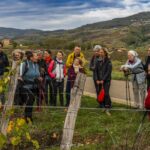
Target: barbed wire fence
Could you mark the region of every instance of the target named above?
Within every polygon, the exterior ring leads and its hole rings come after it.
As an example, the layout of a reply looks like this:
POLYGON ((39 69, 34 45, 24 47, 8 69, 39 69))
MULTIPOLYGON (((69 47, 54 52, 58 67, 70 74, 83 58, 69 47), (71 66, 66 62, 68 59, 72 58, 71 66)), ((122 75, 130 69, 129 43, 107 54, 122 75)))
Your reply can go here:
MULTIPOLYGON (((115 107, 111 108, 111 116, 107 116, 104 112, 104 109, 92 107, 85 107, 83 103, 90 102, 90 100, 84 102, 84 96, 81 101, 82 102, 81 107, 78 108, 79 110, 77 117, 75 129, 74 130, 73 139, 71 143, 71 149, 77 149, 81 150, 90 149, 100 150, 101 149, 108 150, 112 149, 113 150, 142 150, 140 149, 146 150, 150 149, 150 125, 148 120, 143 117, 146 111, 148 110, 134 109, 131 107, 115 107)), ((41 150, 44 149, 60 149, 61 142, 63 135, 63 128, 68 109, 67 107, 55 106, 50 106, 44 105, 40 106, 42 110, 40 111, 35 111, 38 106, 34 105, 35 106, 27 106, 34 108, 33 114, 34 118, 34 121, 32 126, 31 131, 34 137, 36 137, 39 142, 41 150)), ((3 106, 6 108, 15 110, 15 113, 8 119, 12 120, 19 117, 23 117, 24 109, 26 106, 14 105, 7 103, 3 106)))

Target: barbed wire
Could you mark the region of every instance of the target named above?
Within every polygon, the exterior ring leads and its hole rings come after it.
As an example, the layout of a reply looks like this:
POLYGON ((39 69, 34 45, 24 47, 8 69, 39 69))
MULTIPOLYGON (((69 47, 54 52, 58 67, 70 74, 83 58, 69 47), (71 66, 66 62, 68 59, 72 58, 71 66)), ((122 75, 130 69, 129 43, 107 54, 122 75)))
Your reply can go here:
MULTIPOLYGON (((150 112, 150 109, 148 110, 144 108, 143 109, 133 108, 118 108, 120 107, 112 108, 102 108, 98 107, 100 108, 92 107, 82 107, 82 106, 78 109, 83 110, 102 110, 109 109, 111 111, 128 111, 133 112, 131 111, 136 112, 150 112)), ((40 106, 36 105, 32 106, 27 105, 29 106, 24 105, 20 106, 22 105, 12 105, 14 106, 10 105, 0 105, 3 107, 19 108, 29 108, 27 107, 32 108, 36 108, 38 107, 44 109, 50 109, 48 108, 55 109, 67 109, 70 107, 62 106, 40 106)), ((123 105, 125 106, 121 106, 124 107, 129 107, 127 106, 123 105)))

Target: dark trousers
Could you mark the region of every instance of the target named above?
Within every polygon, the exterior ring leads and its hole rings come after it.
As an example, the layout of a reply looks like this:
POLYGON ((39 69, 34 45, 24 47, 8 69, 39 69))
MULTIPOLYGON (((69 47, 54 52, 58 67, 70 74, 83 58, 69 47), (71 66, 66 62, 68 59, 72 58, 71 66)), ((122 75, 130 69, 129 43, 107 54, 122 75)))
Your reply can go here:
POLYGON ((49 105, 53 106, 54 104, 54 96, 53 98, 54 92, 54 84, 52 79, 46 79, 45 88, 45 101, 47 105, 49 105))
POLYGON ((35 97, 37 94, 37 89, 28 89, 24 88, 24 98, 26 99, 25 103, 26 105, 24 114, 25 118, 30 118, 32 121, 32 117, 33 105, 36 97, 35 97))
MULTIPOLYGON (((112 104, 111 105, 111 100, 109 92, 110 90, 110 81, 107 81, 103 83, 103 87, 105 92, 104 101, 101 103, 99 103, 101 108, 110 108, 112 104)), ((100 92, 102 88, 102 84, 99 84, 98 87, 99 91, 98 94, 100 92)))
POLYGON ((54 89, 54 106, 58 105, 57 104, 57 93, 59 93, 59 98, 61 107, 62 106, 64 106, 64 99, 63 95, 64 91, 64 81, 60 82, 58 82, 55 80, 53 81, 54 89))
POLYGON ((96 91, 97 97, 99 93, 99 92, 101 89, 101 85, 99 83, 99 86, 96 82, 96 80, 94 80, 94 83, 96 91))
POLYGON ((23 105, 25 102, 24 93, 24 89, 22 88, 23 86, 23 82, 19 80, 18 81, 18 82, 15 93, 14 101, 14 105, 23 105))
POLYGON ((71 81, 69 80, 67 80, 66 89, 66 107, 68 107, 70 103, 70 101, 71 95, 70 97, 71 93, 71 81))

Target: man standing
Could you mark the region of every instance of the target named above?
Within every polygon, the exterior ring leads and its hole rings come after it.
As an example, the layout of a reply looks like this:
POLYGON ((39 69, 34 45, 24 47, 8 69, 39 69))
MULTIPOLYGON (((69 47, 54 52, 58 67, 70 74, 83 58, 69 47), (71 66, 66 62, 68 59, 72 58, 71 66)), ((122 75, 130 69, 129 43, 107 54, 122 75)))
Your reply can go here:
POLYGON ((93 78, 96 91, 97 96, 98 96, 99 88, 99 86, 96 82, 96 71, 95 70, 97 61, 100 59, 99 56, 99 51, 103 48, 99 45, 95 45, 94 49, 93 47, 93 52, 94 52, 93 56, 90 62, 90 70, 93 71, 93 78))
MULTIPOLYGON (((6 54, 2 51, 3 45, 4 44, 0 42, 0 79, 1 81, 3 74, 4 76, 4 72, 6 72, 7 68, 9 65, 8 59, 6 54)), ((4 103, 4 93, 0 93, 0 101, 3 105, 4 103)))
POLYGON ((66 64, 67 69, 71 67, 72 66, 75 59, 76 58, 80 58, 83 63, 83 67, 85 65, 86 61, 84 55, 81 51, 81 47, 77 46, 75 46, 74 51, 70 54, 69 54, 67 59, 66 64))

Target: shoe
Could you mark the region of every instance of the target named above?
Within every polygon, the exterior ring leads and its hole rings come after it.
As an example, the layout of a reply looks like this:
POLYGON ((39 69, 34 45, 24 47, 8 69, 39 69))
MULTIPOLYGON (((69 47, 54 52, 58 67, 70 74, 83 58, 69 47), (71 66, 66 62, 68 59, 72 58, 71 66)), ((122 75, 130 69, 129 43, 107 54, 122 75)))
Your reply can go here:
POLYGON ((111 116, 111 112, 110 114, 109 110, 106 110, 106 114, 109 116, 111 116))
POLYGON ((106 112, 106 109, 104 108, 103 107, 102 112, 106 112))

